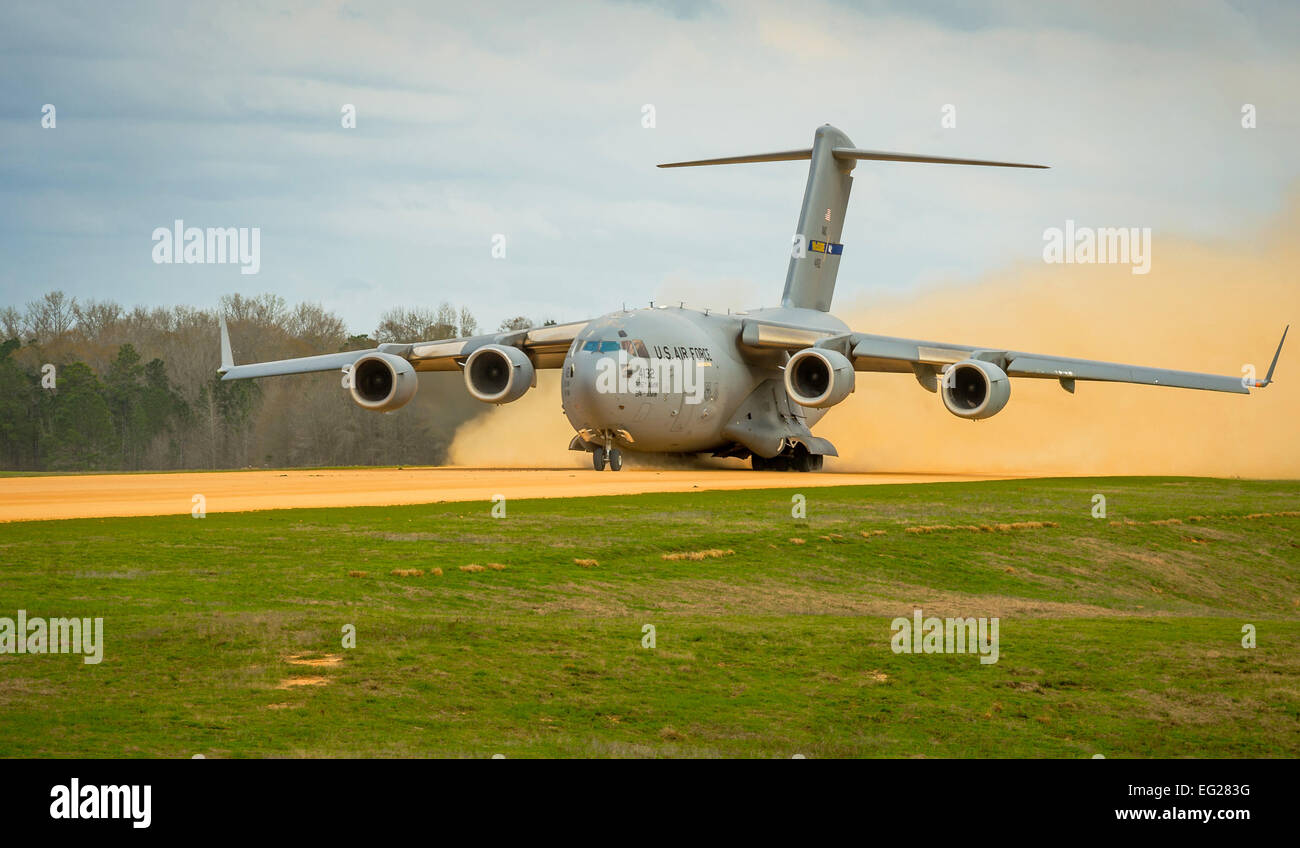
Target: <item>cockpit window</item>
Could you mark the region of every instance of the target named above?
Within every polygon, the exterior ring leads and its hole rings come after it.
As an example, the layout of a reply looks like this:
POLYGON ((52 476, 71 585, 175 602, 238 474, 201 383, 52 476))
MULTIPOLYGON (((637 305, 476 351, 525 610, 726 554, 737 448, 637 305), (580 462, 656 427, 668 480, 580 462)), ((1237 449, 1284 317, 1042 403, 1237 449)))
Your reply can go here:
POLYGON ((649 355, 648 351, 643 341, 638 339, 628 339, 621 342, 622 349, 626 352, 629 358, 639 358, 648 359, 649 355))
MULTIPOLYGON (((588 352, 592 352, 611 353, 619 351, 621 347, 629 351, 629 354, 636 355, 629 346, 629 342, 625 341, 620 345, 620 341, 606 340, 601 341, 594 340, 583 343, 581 350, 588 352)), ((638 342, 640 349, 644 352, 644 345, 638 342)))

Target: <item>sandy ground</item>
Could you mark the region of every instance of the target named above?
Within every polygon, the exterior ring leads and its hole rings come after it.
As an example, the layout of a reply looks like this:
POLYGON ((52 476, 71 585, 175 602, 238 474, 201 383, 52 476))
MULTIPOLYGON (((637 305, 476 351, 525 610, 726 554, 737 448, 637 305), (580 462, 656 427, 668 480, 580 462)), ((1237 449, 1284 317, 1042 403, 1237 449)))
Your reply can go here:
POLYGON ((512 499, 612 495, 655 492, 931 482, 1006 479, 997 477, 947 474, 754 472, 747 470, 624 470, 616 473, 577 469, 513 469, 458 467, 210 472, 204 473, 122 474, 0 478, 0 522, 95 517, 192 514, 196 496, 202 496, 206 513, 313 507, 369 506, 459 501, 489 501, 498 493, 512 499))

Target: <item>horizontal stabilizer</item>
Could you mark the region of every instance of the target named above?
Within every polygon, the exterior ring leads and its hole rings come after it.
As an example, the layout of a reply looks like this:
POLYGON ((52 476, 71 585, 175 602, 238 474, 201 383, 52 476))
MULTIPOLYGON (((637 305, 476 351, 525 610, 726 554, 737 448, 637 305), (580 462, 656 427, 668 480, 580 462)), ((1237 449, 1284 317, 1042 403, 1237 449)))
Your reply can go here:
MULTIPOLYGON (((1043 165, 935 156, 916 154, 866 150, 856 148, 838 147, 831 150, 834 158, 859 160, 968 165, 1044 169, 1050 167, 1043 165)), ((812 149, 797 150, 659 164, 658 168, 668 168, 781 161, 807 160, 811 158, 812 149)))
POLYGON ((711 165, 806 160, 811 159, 811 148, 789 151, 689 161, 660 164, 658 168, 668 168, 711 165))
POLYGON ((864 150, 855 148, 833 148, 832 153, 836 158, 862 160, 944 164, 950 164, 1046 169, 1050 166, 995 161, 932 156, 914 154, 864 150))

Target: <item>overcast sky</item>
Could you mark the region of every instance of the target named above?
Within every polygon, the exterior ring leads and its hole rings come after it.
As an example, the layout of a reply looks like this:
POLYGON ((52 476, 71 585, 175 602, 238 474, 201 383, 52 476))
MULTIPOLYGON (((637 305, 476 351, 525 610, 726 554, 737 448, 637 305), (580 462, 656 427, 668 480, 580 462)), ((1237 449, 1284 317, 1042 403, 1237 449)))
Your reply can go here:
POLYGON ((860 147, 1047 163, 1048 172, 866 162, 859 164, 846 224, 837 303, 972 279, 1019 262, 1041 262, 1044 229, 1065 224, 1150 227, 1156 233, 1237 238, 1277 214, 1300 169, 1300 5, 1293 3, 956 3, 568 2, 549 3, 6 3, 0 13, 0 138, 0 305, 20 305, 49 289, 131 305, 211 304, 230 291, 319 301, 365 332, 392 306, 466 305, 489 327, 512 314, 571 321, 654 299, 716 308, 773 305, 780 297, 807 166, 800 162, 657 171, 658 162, 807 147, 818 124, 833 123, 860 147), (179 218, 197 227, 261 227, 261 273, 243 276, 236 265, 157 265, 150 234, 179 218), (1257 129, 1242 129, 1245 103, 1257 107, 1257 129), (341 127, 342 105, 355 104, 357 127, 341 127), (506 258, 492 258, 492 237, 505 235, 506 258), (56 107, 56 128, 40 126, 46 103, 56 107), (955 106, 956 128, 941 127, 944 104, 955 106), (646 104, 654 105, 655 127, 642 127, 646 104))

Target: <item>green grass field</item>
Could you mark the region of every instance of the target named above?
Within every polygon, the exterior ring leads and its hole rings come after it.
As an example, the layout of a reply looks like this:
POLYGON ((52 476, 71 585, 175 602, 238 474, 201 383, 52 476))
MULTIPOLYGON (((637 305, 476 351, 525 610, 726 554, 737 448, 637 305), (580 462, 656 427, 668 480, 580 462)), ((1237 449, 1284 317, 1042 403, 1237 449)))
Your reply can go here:
POLYGON ((89 666, 73 655, 0 655, 0 756, 764 756, 1297 757, 1300 749, 1300 483, 1168 478, 1106 478, 806 489, 807 520, 791 518, 792 489, 510 502, 501 520, 483 503, 0 524, 0 615, 104 617, 104 660, 89 666), (918 607, 933 616, 999 617, 1000 661, 984 666, 975 654, 894 654, 890 621, 918 607), (733 551, 717 558, 664 560, 665 552, 733 551), (1108 518, 1091 517, 1093 493, 1107 496, 1108 518), (1257 627, 1257 648, 1242 647, 1245 624, 1257 627), (355 648, 341 646, 344 625, 355 626, 355 648), (655 648, 641 646, 646 624, 655 626, 655 648), (967 528, 1039 521, 1056 526, 967 528))

